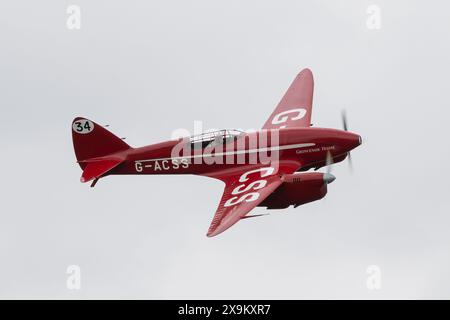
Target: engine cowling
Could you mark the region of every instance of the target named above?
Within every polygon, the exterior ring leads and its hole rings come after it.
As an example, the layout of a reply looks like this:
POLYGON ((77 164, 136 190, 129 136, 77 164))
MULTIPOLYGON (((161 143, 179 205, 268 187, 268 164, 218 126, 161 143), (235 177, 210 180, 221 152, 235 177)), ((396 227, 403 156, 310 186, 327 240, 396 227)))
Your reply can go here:
POLYGON ((335 180, 334 176, 328 173, 309 172, 305 173, 297 173, 285 175, 283 177, 283 183, 272 194, 258 205, 262 207, 267 207, 267 209, 279 209, 286 208, 293 204, 296 207, 303 204, 318 200, 324 197, 327 192, 327 185, 335 180))

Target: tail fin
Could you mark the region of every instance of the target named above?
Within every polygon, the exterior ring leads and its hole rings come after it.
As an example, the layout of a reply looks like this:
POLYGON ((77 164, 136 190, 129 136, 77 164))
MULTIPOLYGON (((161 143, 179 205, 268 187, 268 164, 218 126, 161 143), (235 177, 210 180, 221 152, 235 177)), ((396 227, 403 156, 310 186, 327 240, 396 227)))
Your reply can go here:
POLYGON ((93 174, 91 167, 97 167, 96 172, 102 171, 102 175, 123 161, 121 160, 117 163, 117 157, 115 157, 113 162, 106 156, 132 148, 128 144, 107 130, 102 126, 88 119, 77 117, 72 121, 72 139, 77 160, 80 166, 85 172, 82 177, 82 182, 86 182, 95 178, 98 178, 100 174, 93 174), (100 165, 98 161, 94 159, 102 157, 107 157, 100 162, 108 161, 108 165, 100 165), (105 169, 110 166, 112 167, 107 170, 105 169))

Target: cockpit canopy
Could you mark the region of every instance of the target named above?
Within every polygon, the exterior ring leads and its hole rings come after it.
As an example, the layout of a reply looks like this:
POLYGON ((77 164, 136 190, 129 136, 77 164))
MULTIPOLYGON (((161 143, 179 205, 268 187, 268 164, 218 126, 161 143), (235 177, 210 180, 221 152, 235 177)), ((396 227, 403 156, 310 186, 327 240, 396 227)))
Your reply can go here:
POLYGON ((189 137, 192 148, 204 148, 211 143, 218 144, 224 144, 234 140, 239 136, 246 132, 234 129, 224 129, 220 130, 207 132, 189 137))

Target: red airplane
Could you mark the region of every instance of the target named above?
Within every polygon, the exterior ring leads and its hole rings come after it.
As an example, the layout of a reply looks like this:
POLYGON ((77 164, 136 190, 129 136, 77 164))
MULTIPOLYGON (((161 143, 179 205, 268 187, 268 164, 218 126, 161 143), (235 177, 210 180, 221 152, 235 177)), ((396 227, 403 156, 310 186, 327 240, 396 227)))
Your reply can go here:
POLYGON ((72 121, 72 138, 77 161, 83 171, 80 182, 92 181, 92 188, 100 178, 110 175, 134 174, 138 175, 155 174, 195 174, 219 179, 225 183, 224 192, 207 233, 208 237, 216 236, 229 228, 241 219, 258 216, 247 214, 257 206, 275 209, 287 208, 291 205, 297 206, 323 198, 327 192, 327 185, 336 178, 328 172, 304 172, 310 169, 317 169, 342 161, 348 156, 350 151, 362 143, 361 136, 347 131, 345 114, 343 114, 344 130, 311 127, 311 117, 314 81, 310 69, 304 69, 296 77, 276 108, 259 132, 244 132, 236 130, 222 130, 168 141, 137 148, 132 147, 103 127, 86 118, 78 117, 72 121))

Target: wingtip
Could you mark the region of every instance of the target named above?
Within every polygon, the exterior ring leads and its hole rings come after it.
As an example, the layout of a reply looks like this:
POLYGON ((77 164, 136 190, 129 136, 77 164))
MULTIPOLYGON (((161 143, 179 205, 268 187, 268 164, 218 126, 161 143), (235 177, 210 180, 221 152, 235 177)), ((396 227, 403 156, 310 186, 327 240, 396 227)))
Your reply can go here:
POLYGON ((216 233, 216 230, 212 231, 213 230, 209 230, 206 235, 209 239, 210 238, 214 237, 219 233, 216 233))
POLYGON ((215 227, 217 228, 210 230, 212 229, 208 230, 208 231, 206 235, 209 239, 210 238, 214 237, 220 234, 226 230, 227 228, 224 229, 219 227, 215 227))
POLYGON ((312 76, 312 72, 311 69, 307 68, 305 68, 301 70, 298 75, 308 75, 312 76))

